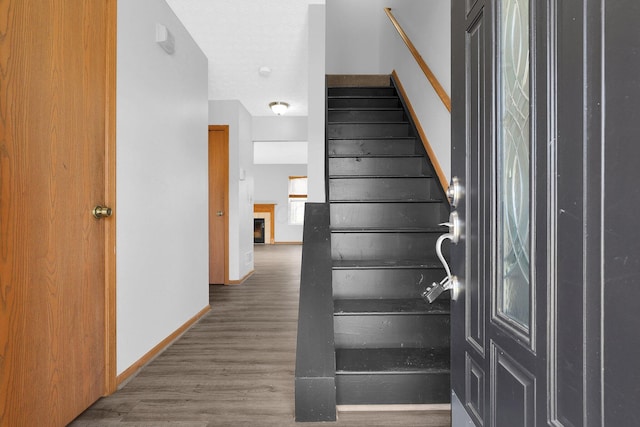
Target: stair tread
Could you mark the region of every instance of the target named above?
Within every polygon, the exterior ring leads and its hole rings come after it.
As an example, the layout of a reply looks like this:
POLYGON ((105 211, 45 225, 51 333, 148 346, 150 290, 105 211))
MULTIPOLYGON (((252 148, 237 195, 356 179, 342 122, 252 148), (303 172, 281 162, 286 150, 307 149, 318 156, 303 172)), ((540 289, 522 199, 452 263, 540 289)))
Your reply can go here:
MULTIPOLYGON (((409 122, 405 120, 399 120, 395 121, 377 121, 373 122, 369 121, 329 121, 328 124, 331 125, 363 125, 367 126, 374 125, 395 125, 399 124, 404 125, 409 125, 409 122)), ((389 138, 395 138, 390 136, 389 138)))
POLYGON ((431 304, 428 303, 421 298, 414 298, 412 299, 338 299, 334 301, 334 315, 340 316, 359 315, 379 315, 390 314, 394 315, 437 314, 450 314, 450 301, 446 299, 438 299, 431 304))
POLYGON ((346 260, 332 260, 332 269, 394 269, 444 269, 440 262, 436 261, 401 260, 391 260, 387 259, 381 260, 346 260))
POLYGON ((373 98, 382 99, 399 99, 398 95, 391 95, 361 94, 356 95, 350 94, 345 95, 328 95, 328 99, 369 99, 373 98))
POLYGON ((420 154, 408 154, 374 153, 351 153, 347 154, 328 154, 328 158, 333 159, 421 159, 425 157, 420 154))
POLYGON ((337 85, 333 86, 331 85, 327 85, 328 89, 341 89, 345 88, 350 89, 385 89, 394 88, 394 86, 390 84, 388 85, 337 85))
POLYGON ((326 109, 329 111, 364 111, 368 112, 375 111, 392 111, 396 112, 399 111, 403 111, 403 107, 330 107, 326 109))
POLYGON ((444 201, 441 199, 427 199, 429 200, 421 199, 413 199, 409 200, 405 199, 391 199, 369 200, 371 199, 363 200, 357 200, 353 199, 345 200, 335 199, 331 199, 328 203, 336 203, 341 204, 346 203, 350 204, 363 203, 367 204, 372 203, 411 203, 409 204, 418 203, 430 203, 428 204, 437 203, 441 203, 444 201))
POLYGON ((340 233, 444 233, 448 231, 448 228, 444 226, 435 226, 431 227, 393 227, 395 228, 387 227, 339 227, 331 228, 331 232, 340 233))
POLYGON ((394 140, 414 140, 417 138, 414 136, 355 136, 353 137, 328 137, 327 139, 330 141, 338 141, 367 140, 375 141, 394 140))
POLYGON ((334 159, 351 159, 355 158, 392 159, 414 159, 418 158, 420 159, 424 157, 422 154, 410 153, 405 154, 383 153, 360 153, 338 154, 333 154, 329 153, 329 158, 334 159))
POLYGON ((391 175, 384 175, 377 174, 373 175, 329 175, 329 179, 356 179, 360 178, 365 179, 372 179, 385 178, 400 179, 407 178, 414 179, 418 179, 433 178, 433 175, 425 174, 409 174, 401 175, 395 174, 391 175))
POLYGON ((336 374, 365 374, 378 373, 382 374, 407 373, 449 373, 449 349, 417 348, 378 348, 374 349, 336 349, 336 374))

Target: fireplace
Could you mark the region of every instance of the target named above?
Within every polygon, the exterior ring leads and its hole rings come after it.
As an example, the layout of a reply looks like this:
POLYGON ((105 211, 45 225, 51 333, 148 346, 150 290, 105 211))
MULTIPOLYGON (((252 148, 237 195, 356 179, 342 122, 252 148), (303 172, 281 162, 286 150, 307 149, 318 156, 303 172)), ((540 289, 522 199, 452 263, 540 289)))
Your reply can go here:
POLYGON ((265 243, 265 219, 263 218, 254 218, 254 243, 265 243))

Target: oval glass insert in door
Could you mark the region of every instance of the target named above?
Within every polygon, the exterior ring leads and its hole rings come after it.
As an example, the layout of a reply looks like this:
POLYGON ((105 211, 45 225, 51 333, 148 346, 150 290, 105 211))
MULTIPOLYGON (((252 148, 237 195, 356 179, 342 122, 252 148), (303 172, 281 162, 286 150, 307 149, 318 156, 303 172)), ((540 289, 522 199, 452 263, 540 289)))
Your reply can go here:
POLYGON ((498 105, 499 125, 498 129, 497 178, 498 202, 497 206, 498 268, 496 296, 498 316, 509 319, 528 331, 530 323, 531 290, 530 281, 530 146, 530 79, 529 12, 530 0, 502 0, 499 13, 500 31, 498 63, 499 77, 498 82, 499 96, 498 105))

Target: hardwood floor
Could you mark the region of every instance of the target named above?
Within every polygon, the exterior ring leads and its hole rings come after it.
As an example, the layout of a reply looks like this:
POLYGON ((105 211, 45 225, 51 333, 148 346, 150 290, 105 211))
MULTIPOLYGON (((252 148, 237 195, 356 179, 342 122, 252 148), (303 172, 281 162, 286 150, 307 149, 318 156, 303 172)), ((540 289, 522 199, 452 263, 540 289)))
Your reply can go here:
POLYGON ((340 413, 337 423, 294 423, 294 372, 301 249, 300 245, 268 245, 255 247, 255 274, 242 285, 210 287, 211 311, 121 389, 112 395, 98 401, 73 422, 71 426, 188 426, 192 427, 219 426, 309 426, 360 426, 364 427, 423 426, 437 427, 450 425, 449 411, 430 412, 340 413))

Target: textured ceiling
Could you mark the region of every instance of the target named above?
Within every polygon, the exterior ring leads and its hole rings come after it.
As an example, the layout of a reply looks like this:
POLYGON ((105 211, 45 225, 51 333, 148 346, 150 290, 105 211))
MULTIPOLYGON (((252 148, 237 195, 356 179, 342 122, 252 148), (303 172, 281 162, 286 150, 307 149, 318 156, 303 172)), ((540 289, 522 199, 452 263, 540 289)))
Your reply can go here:
POLYGON ((209 59, 209 99, 216 100, 239 99, 252 116, 273 116, 268 106, 271 101, 287 101, 291 106, 287 115, 304 116, 308 114, 307 100, 308 62, 308 4, 325 2, 316 0, 166 0, 209 59), (270 67, 271 71, 269 77, 260 76, 259 69, 264 66, 270 67))

